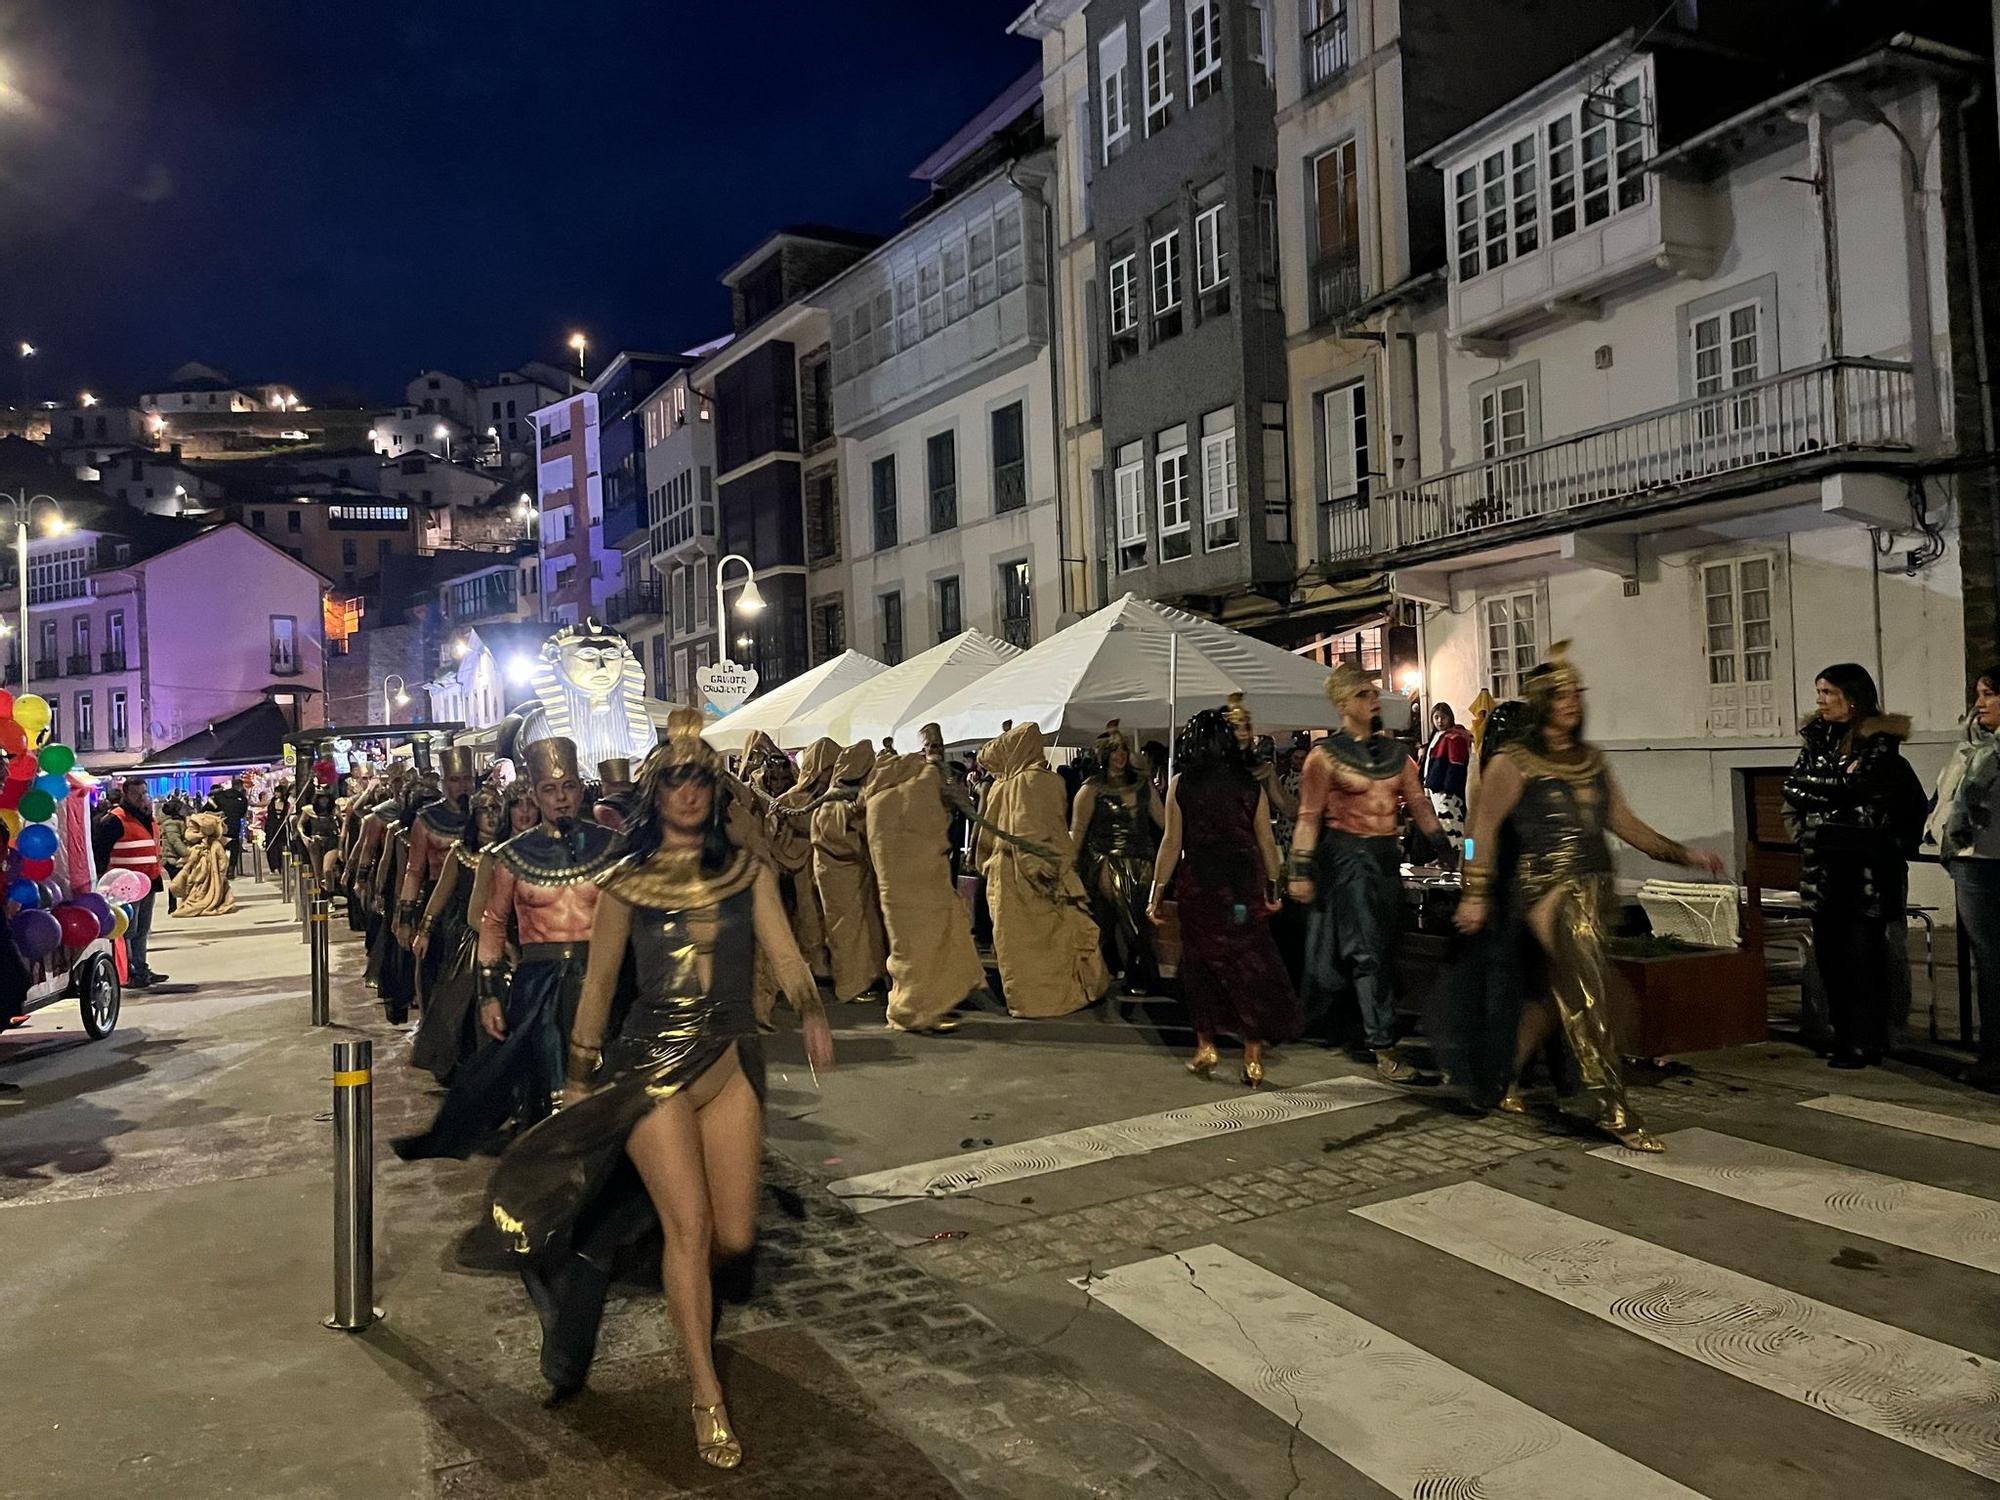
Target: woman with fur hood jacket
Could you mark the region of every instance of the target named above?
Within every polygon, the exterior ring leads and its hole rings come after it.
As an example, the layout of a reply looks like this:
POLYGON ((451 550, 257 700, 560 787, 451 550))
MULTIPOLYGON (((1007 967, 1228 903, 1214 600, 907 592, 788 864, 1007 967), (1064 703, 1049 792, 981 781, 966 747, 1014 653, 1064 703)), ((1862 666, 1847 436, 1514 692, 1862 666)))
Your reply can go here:
POLYGON ((1816 961, 1824 984, 1834 1040, 1833 1067, 1858 1068, 1878 1061, 1889 1043, 1887 923, 1904 920, 1907 902, 1907 859, 1900 833, 1906 784, 1915 780, 1900 752, 1910 726, 1906 716, 1883 714, 1873 677, 1858 664, 1842 663, 1827 667, 1816 679, 1817 712, 1802 726, 1802 748, 1782 787, 1802 858, 1801 899, 1812 918, 1816 961))

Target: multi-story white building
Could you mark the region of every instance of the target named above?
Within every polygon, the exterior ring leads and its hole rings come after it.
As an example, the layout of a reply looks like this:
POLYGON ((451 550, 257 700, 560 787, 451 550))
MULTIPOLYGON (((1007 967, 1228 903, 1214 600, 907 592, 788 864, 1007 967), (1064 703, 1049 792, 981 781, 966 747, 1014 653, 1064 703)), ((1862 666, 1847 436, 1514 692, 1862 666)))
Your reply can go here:
POLYGON ((609 590, 603 575, 601 538, 604 513, 596 394, 588 390, 536 410, 532 415, 538 426, 537 498, 542 618, 555 623, 577 623, 599 610, 609 590))
POLYGON ((1044 195, 1053 188, 1053 159, 1042 149, 1018 154, 1039 112, 1040 75, 1024 78, 918 170, 933 185, 933 208, 818 292, 832 326, 831 417, 839 442, 841 515, 821 519, 807 484, 808 554, 832 541, 846 559, 844 590, 828 595, 816 581, 814 610, 844 605, 852 645, 892 664, 975 626, 1025 647, 1053 632, 1062 607, 1059 582, 1067 549, 1059 506, 1044 195))
POLYGON ((469 461, 477 457, 479 448, 467 423, 440 410, 425 410, 421 403, 406 402, 376 415, 368 435, 375 452, 384 458, 398 458, 423 453, 469 461))
POLYGON ((1568 639, 1590 683, 1590 723, 1641 815, 1735 855, 1747 819, 1741 770, 1787 764, 1820 668, 1851 659, 1874 673, 1889 707, 1914 717, 1913 761, 1933 771, 1964 709, 1968 662, 1992 654, 1992 611, 1967 608, 1968 580, 1991 599, 1991 499, 1957 476, 1958 457, 1990 446, 1974 317, 1980 296, 1960 247, 1969 200, 1959 108, 1980 86, 1981 61, 1944 45, 1909 39, 1829 63, 1793 87, 1759 96, 1756 68, 1718 73, 1712 55, 1665 27, 1617 38, 1426 151, 1414 166, 1440 174, 1447 264, 1434 294, 1391 331, 1386 396, 1374 371, 1328 372, 1318 455, 1325 571, 1335 582, 1389 574, 1396 597, 1416 607, 1425 698, 1463 707, 1481 691, 1508 698, 1555 641, 1568 639))

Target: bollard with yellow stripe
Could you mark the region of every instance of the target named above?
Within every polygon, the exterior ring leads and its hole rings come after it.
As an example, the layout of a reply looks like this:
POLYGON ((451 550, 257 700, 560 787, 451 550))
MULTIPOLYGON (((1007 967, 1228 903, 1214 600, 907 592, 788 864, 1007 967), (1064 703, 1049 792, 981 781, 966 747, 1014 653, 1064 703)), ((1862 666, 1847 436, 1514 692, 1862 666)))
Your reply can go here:
POLYGON ((333 1048, 334 1200, 333 1228, 334 1312, 324 1325, 337 1331, 360 1332, 381 1316, 372 1303, 373 1277, 373 1195, 372 1042, 366 1039, 336 1041, 333 1048))

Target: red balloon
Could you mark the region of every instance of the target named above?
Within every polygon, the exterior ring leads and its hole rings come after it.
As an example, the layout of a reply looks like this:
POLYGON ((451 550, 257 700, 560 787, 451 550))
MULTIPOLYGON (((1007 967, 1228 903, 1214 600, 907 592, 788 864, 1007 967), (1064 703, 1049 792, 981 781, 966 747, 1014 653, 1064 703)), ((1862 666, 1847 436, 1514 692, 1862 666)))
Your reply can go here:
POLYGON ((65 903, 55 908, 54 914, 60 926, 63 946, 72 950, 82 949, 99 936, 99 924, 95 914, 86 908, 70 903, 65 903))
POLYGON ((8 781, 0 785, 0 809, 12 810, 17 809, 22 796, 33 783, 17 781, 8 781))
POLYGON ((39 881, 51 878, 54 870, 54 860, 49 858, 33 859, 24 859, 21 865, 22 876, 30 880, 39 881))
POLYGON ((14 698, 10 692, 0 689, 0 718, 11 718, 13 713, 14 698))
MULTIPOLYGON (((39 773, 37 758, 31 753, 24 751, 13 756, 9 762, 7 770, 7 779, 29 785, 39 773)), ((3 730, 10 721, 0 721, 0 730, 3 730)))
POLYGON ((28 747, 28 737, 24 728, 11 717, 0 718, 0 749, 15 757, 23 757, 28 747))

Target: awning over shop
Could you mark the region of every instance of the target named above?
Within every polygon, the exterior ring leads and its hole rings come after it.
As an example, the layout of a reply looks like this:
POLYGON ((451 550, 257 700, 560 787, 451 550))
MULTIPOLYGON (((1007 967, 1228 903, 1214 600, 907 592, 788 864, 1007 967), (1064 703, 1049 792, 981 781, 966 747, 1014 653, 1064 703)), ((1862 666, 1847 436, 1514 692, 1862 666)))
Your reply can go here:
POLYGON ((229 717, 211 722, 205 729, 157 751, 150 759, 122 774, 153 775, 192 770, 235 770, 274 763, 284 758, 284 743, 292 729, 284 709, 266 700, 229 717))
POLYGON ((793 744, 782 736, 788 721, 889 670, 883 663, 851 649, 751 700, 703 730, 703 739, 719 750, 741 750, 753 732, 761 730, 789 749, 793 744))
MULTIPOLYGON (((1242 692, 1260 729, 1324 728, 1335 716, 1324 695, 1327 668, 1233 629, 1129 594, 1000 666, 932 707, 924 717, 939 722, 947 744, 978 744, 998 735, 1006 722, 1036 721, 1054 744, 1088 745, 1111 718, 1134 730, 1170 730, 1197 710, 1220 706, 1231 692, 1242 692)), ((895 732, 913 738, 921 723, 907 719, 895 732)))
MULTIPOLYGON (((934 705, 1022 653, 1019 648, 976 629, 966 631, 806 711, 794 715, 774 738, 785 749, 801 748, 824 736, 846 745, 861 740, 877 741, 897 733, 900 724, 926 719, 934 705)), ((898 747, 907 750, 918 748, 913 740, 898 747)))

